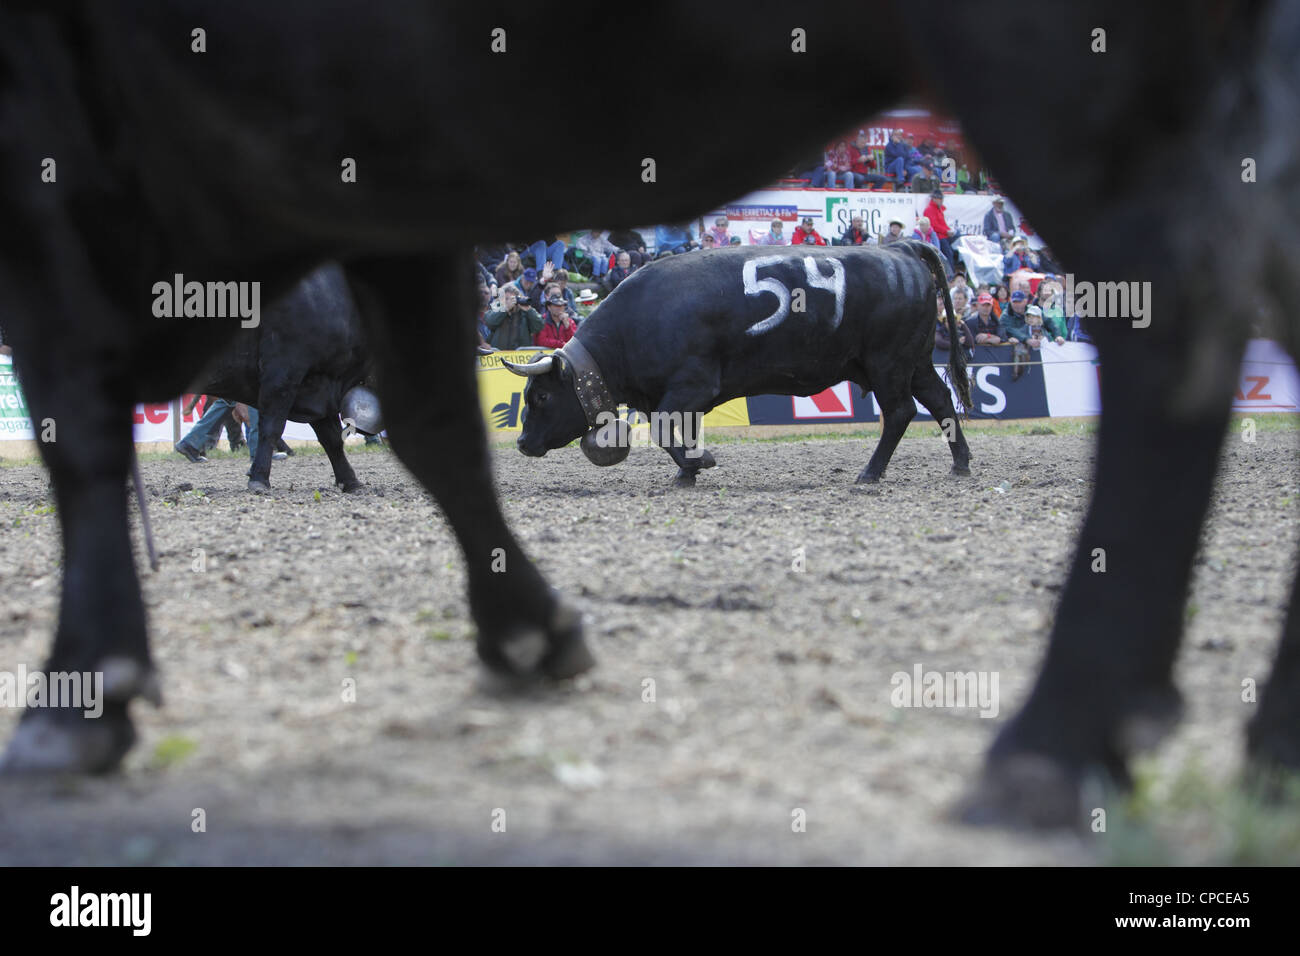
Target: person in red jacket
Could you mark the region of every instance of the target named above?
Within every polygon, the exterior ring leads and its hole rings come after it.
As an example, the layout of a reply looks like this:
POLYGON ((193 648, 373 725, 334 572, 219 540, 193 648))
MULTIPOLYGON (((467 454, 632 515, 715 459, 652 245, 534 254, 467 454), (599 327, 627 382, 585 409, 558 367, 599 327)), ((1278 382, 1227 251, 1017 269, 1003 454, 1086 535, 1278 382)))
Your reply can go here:
POLYGON ((810 244, 815 245, 827 245, 825 239, 819 235, 813 226, 813 221, 811 217, 804 217, 799 227, 794 231, 791 241, 792 245, 810 244))
POLYGON ((887 184, 887 179, 877 167, 871 151, 867 132, 863 129, 859 129, 856 141, 849 148, 852 161, 851 167, 855 180, 857 189, 868 185, 872 188, 880 188, 887 184))
POLYGON ((936 189, 931 195, 931 200, 923 212, 924 216, 930 220, 931 225, 939 240, 939 249, 947 261, 951 272, 954 264, 954 255, 949 239, 951 232, 951 228, 946 222, 944 211, 944 194, 936 189))
POLYGON ((567 312, 567 304, 561 295, 553 295, 546 301, 547 313, 542 329, 534 336, 534 344, 545 348, 560 348, 573 338, 577 325, 567 312))

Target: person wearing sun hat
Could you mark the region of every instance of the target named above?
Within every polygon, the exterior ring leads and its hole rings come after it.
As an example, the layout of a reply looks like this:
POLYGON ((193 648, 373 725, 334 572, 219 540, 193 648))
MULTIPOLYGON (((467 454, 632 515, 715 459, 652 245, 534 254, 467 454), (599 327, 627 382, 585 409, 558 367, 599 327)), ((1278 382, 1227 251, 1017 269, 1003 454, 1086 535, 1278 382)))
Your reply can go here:
POLYGON ((576 295, 577 320, 580 326, 587 319, 599 304, 600 300, 598 294, 593 289, 586 289, 576 295))
POLYGON ((1004 249, 1014 233, 1014 225, 1010 214, 1006 212, 1003 197, 996 195, 992 198, 992 208, 985 216, 983 223, 983 232, 984 236, 1004 249))
POLYGON ((546 299, 547 314, 542 327, 533 337, 533 344, 550 348, 561 348, 573 337, 578 324, 568 313, 567 304, 561 295, 554 294, 546 299))
POLYGON ((1004 276, 1009 276, 1022 269, 1036 270, 1038 264, 1037 259, 1029 249, 1027 241, 1024 236, 1017 235, 1012 241, 1010 251, 1004 258, 1004 276))
POLYGON ((905 227, 904 222, 899 218, 892 218, 888 224, 888 231, 880 237, 879 245, 884 246, 894 243, 906 238, 901 232, 905 227))

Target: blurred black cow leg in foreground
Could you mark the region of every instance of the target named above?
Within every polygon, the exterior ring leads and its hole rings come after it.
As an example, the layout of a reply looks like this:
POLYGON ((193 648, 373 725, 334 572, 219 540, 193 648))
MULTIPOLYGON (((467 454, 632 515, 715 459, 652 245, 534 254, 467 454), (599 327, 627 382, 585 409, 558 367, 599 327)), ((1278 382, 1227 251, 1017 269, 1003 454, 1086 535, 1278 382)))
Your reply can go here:
MULTIPOLYGON (((1101 352, 1102 412, 1093 496, 1040 676, 1027 703, 1002 731, 991 749, 983 777, 960 811, 965 820, 1079 826, 1088 822, 1079 787, 1094 773, 1126 785, 1128 755, 1150 744, 1176 718, 1181 702, 1171 680, 1189 583, 1246 340, 1258 322, 1296 351, 1296 271, 1296 232, 1300 138, 1295 120, 1300 94, 1300 9, 1293 4, 1196 4, 1173 24, 1155 8, 1118 2, 1029 12, 1043 41, 1036 51, 1072 82, 1027 87, 1019 109, 1050 118, 1032 156, 1007 141, 989 104, 1000 84, 951 65, 951 54, 996 38, 998 16, 1019 16, 1023 8, 1008 2, 976 13, 965 10, 934 39, 937 71, 973 142, 1010 194, 1074 272, 1074 287, 1097 289, 1088 324, 1101 352), (1122 284, 1131 294, 1099 309, 1102 285, 1122 284), (1093 51, 1097 27, 1106 27, 1106 53, 1093 51), (1224 235, 1243 237, 1236 245, 1224 246, 1224 235), (1132 304, 1140 290, 1146 308, 1132 304)), ((1300 725, 1282 719, 1300 689, 1300 671, 1285 648, 1250 741, 1253 754, 1277 762, 1293 761, 1300 744, 1300 725)))
MULTIPOLYGON (((998 735, 988 757, 988 771, 963 813, 970 822, 1012 822, 1046 826, 1085 822, 1090 808, 1078 804, 1086 778, 1099 771, 1121 788, 1131 784, 1126 762, 1130 754, 1153 747, 1180 717, 1181 701, 1172 674, 1183 626, 1183 612, 1198 540, 1210 498, 1236 377, 1197 382, 1210 394, 1194 415, 1174 403, 1196 342, 1101 331, 1111 346, 1101 367, 1102 408, 1118 410, 1106 416, 1098 440, 1095 487, 1040 675, 1026 706, 998 735)), ((1237 341, 1228 361, 1235 368, 1245 343, 1237 341)))
POLYGON ((430 322, 429 315, 472 316, 475 294, 467 279, 472 273, 466 253, 431 258, 385 259, 348 264, 378 366, 378 391, 394 452, 437 499, 465 554, 470 607, 478 629, 477 648, 480 658, 496 674, 511 677, 569 677, 595 664, 582 638, 579 614, 562 603, 520 548, 501 514, 491 473, 485 426, 480 408, 474 363, 475 339, 472 321, 430 322))
POLYGON ((160 699, 146 634, 145 615, 129 533, 127 479, 133 453, 131 384, 115 374, 126 348, 113 315, 87 322, 86 306, 93 303, 111 312, 94 286, 71 263, 49 297, 40 294, 51 287, 31 276, 20 285, 11 273, 2 277, 13 294, 5 297, 7 307, 41 305, 40 322, 18 324, 15 344, 23 356, 23 385, 42 457, 52 479, 63 544, 60 607, 54 643, 43 669, 48 676, 80 674, 83 706, 27 707, 3 758, 5 771, 68 769, 97 773, 115 768, 136 738, 126 709, 132 697, 143 696, 157 704, 160 699), (92 713, 97 704, 89 698, 96 673, 102 674, 102 714, 92 713))
POLYGON ((1292 585, 1288 614, 1282 638, 1268 683, 1260 694, 1258 709, 1248 729, 1247 746, 1252 771, 1271 787, 1281 782, 1274 776, 1277 770, 1300 771, 1300 742, 1297 738, 1297 730, 1300 726, 1300 573, 1292 585))

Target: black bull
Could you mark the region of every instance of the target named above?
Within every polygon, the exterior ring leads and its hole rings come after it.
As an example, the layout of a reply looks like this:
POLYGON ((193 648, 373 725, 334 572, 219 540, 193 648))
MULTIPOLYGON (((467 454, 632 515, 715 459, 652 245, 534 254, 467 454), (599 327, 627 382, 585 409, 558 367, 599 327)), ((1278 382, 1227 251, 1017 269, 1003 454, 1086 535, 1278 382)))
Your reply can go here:
POLYGON ((361 322, 342 267, 331 262, 312 273, 262 313, 257 326, 238 330, 232 343, 204 371, 195 390, 255 406, 259 413, 259 444, 249 475, 249 490, 267 491, 275 439, 281 435, 287 419, 309 423, 329 458, 336 482, 347 493, 362 487, 345 455, 339 413, 347 393, 367 378, 368 358, 361 322))
MULTIPOLYGON (((882 476, 920 401, 945 428, 956 474, 969 474, 970 454, 948 390, 933 367, 936 293, 942 297, 952 341, 958 337, 942 260, 931 246, 907 240, 882 248, 731 248, 658 260, 625 280, 576 332, 581 351, 571 345, 529 365, 505 364, 515 373, 531 377, 524 394, 527 413, 518 445, 524 454, 540 456, 594 430, 584 446, 597 463, 612 463, 626 456, 626 434, 610 422, 616 402, 650 413, 651 433, 679 466, 677 484, 693 485, 697 470, 714 465, 713 455, 697 447, 698 416, 733 398, 763 393, 808 395, 846 379, 875 394, 882 411, 883 429, 877 448, 857 480, 874 483, 882 476), (595 382, 597 399, 583 393, 584 376, 595 382), (602 456, 612 445, 623 451, 602 456)), ((971 403, 963 350, 951 350, 948 373, 965 408, 971 403)))
MULTIPOLYGON (((501 123, 555 66, 552 12, 536 5, 232 1, 197 12, 189 4, 9 4, 0 12, 0 300, 33 417, 58 421, 58 441, 40 446, 53 478, 64 545, 60 614, 48 669, 105 672, 106 713, 95 722, 61 709, 27 712, 6 755, 9 768, 112 768, 133 741, 128 701, 157 691, 127 524, 132 403, 174 397, 234 332, 234 322, 152 319, 150 285, 179 272, 200 280, 261 280, 268 301, 328 257, 344 261, 358 286, 394 450, 441 504, 465 554, 480 657, 499 672, 564 676, 590 666, 576 618, 554 596, 507 528, 495 498, 474 381, 468 246, 475 238, 547 234, 551 229, 683 220, 773 179, 845 125, 900 100, 915 75, 959 114, 969 140, 1080 281, 1150 281, 1152 324, 1137 330, 1120 318, 1097 319, 1103 408, 1094 492, 1038 682, 1025 708, 998 734, 971 815, 1057 823, 1077 821, 1079 780, 1098 767, 1123 780, 1130 749, 1178 712, 1171 670, 1182 632, 1183 606, 1249 323, 1300 302, 1297 273, 1300 29, 1294 4, 1191 2, 1177 11, 1120 0, 1062 5, 957 4, 936 19, 924 4, 664 3, 639 11, 632 26, 612 21, 608 3, 565 7, 565 39, 582 52, 585 106, 599 121, 598 143, 547 163, 501 123), (1032 127, 1033 137, 1008 136, 1006 71, 972 66, 971 50, 999 49, 1009 28, 1030 39, 1041 74, 1016 88, 1014 114, 1032 127), (653 84, 623 79, 654 50, 653 84), (1090 570, 1095 548, 1107 552, 1107 573, 1090 570), (891 37, 862 56, 863 36, 891 37), (515 186, 527 201, 500 201, 515 186)), ((1293 589, 1276 666, 1249 728, 1248 751, 1259 766, 1300 767, 1300 598, 1293 589)), ((1295 355, 1300 338, 1292 318, 1278 332, 1295 355)))

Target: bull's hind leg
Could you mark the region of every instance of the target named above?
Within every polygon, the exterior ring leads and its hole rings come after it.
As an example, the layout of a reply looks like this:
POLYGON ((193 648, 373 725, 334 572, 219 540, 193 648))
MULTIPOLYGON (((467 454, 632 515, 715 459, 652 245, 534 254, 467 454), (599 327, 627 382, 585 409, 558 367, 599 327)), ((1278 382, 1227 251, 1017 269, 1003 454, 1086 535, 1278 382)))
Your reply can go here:
POLYGON ((256 451, 249 472, 248 491, 256 493, 264 493, 270 490, 270 476, 271 464, 277 440, 282 436, 299 381, 263 381, 259 389, 258 420, 257 428, 258 438, 256 451))
POLYGON ((579 615, 561 602, 520 548, 501 514, 494 487, 474 367, 473 301, 469 258, 451 256, 363 262, 349 268, 379 367, 379 395, 394 451, 437 499, 464 552, 469 582, 469 605, 478 628, 477 647, 481 660, 496 673, 520 677, 568 677, 590 668, 594 662, 583 640, 579 615))
POLYGON ((952 473, 958 475, 970 475, 970 452, 948 389, 929 361, 917 370, 912 379, 912 394, 932 415, 947 439, 953 459, 952 473))
MULTIPOLYGON (((127 708, 131 698, 141 694, 158 703, 158 693, 147 641, 145 618, 129 537, 127 479, 132 454, 131 404, 121 390, 126 356, 92 332, 80 335, 16 335, 22 382, 37 433, 39 450, 51 476, 62 535, 63 561, 59 617, 53 648, 43 668, 55 687, 60 675, 80 675, 81 700, 49 701, 57 706, 28 707, 3 760, 5 771, 101 772, 115 768, 136 739, 127 708)), ((38 662, 18 662, 36 672, 38 662)))
POLYGON ((354 492, 362 487, 345 455, 341 424, 337 416, 314 420, 311 424, 319 442, 328 456, 334 474, 335 482, 346 493, 354 492))
MULTIPOLYGON (((857 483, 877 483, 883 475, 899 442, 916 413, 915 405, 911 396, 910 383, 891 383, 887 386, 876 387, 875 394, 881 409, 882 433, 875 450, 867 465, 857 478, 857 483)), ((879 380, 881 376, 875 376, 872 380, 879 380)))

